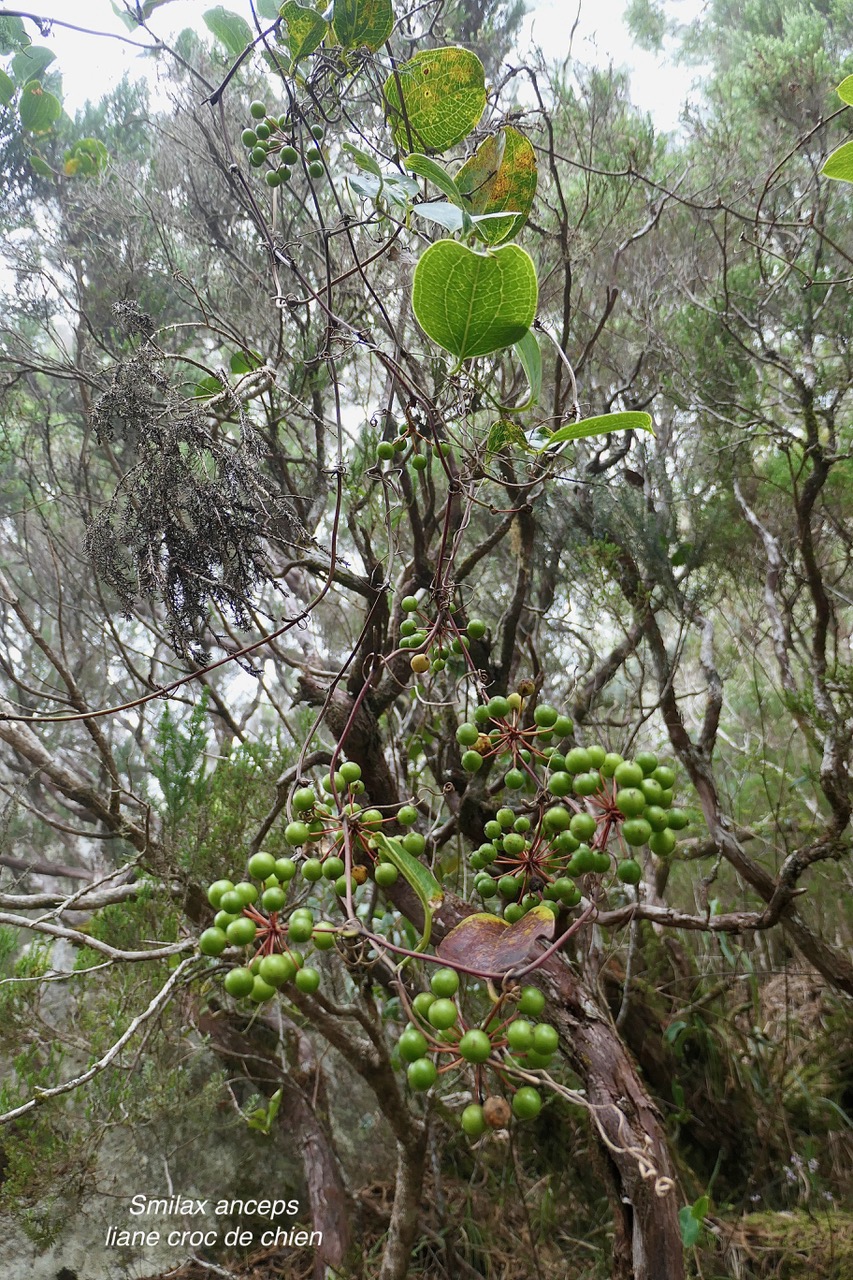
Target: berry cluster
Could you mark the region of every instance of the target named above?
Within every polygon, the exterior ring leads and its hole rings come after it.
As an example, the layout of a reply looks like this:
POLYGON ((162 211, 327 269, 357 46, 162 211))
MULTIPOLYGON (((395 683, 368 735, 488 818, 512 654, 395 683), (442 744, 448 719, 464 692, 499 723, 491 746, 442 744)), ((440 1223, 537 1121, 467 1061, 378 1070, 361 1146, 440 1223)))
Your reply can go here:
POLYGON ((576 906, 582 898, 574 877, 612 873, 623 883, 637 885, 643 870, 630 851, 645 845, 658 856, 668 857, 676 847, 676 833, 688 825, 686 812, 672 806, 675 771, 650 752, 639 752, 632 761, 599 745, 561 750, 560 745, 573 731, 572 721, 547 704, 538 705, 529 721, 525 716, 522 691, 504 697, 498 696, 475 709, 472 719, 457 728, 462 767, 473 775, 490 760, 502 770, 502 788, 526 797, 519 805, 501 807, 484 828, 485 840, 470 858, 477 890, 484 899, 500 897, 505 903, 503 917, 512 922, 543 901, 555 911, 576 906), (621 857, 614 861, 609 848, 614 841, 621 857))
MULTIPOLYGON (((413 443, 412 451, 408 460, 413 469, 417 472, 427 470, 429 463, 429 454, 438 449, 445 458, 452 454, 452 445, 445 440, 437 446, 430 440, 418 433, 413 428, 409 430, 413 443), (422 444, 426 452, 418 451, 422 444)), ((392 441, 383 440, 377 445, 376 458, 377 464, 391 461, 399 454, 405 452, 410 442, 409 434, 401 434, 392 441)))
POLYGON ((320 985, 320 970, 306 965, 303 953, 293 947, 311 944, 316 951, 328 950, 335 945, 336 928, 329 922, 315 922, 313 911, 303 906, 285 914, 289 886, 298 869, 291 858, 275 859, 270 853, 258 852, 248 862, 249 879, 236 884, 228 879, 217 880, 208 887, 207 896, 216 913, 213 926, 205 930, 199 938, 199 950, 206 955, 218 958, 228 947, 255 948, 252 959, 229 971, 224 980, 225 991, 237 998, 246 997, 259 1004, 274 997, 276 990, 292 980, 300 991, 313 994, 320 985))
MULTIPOLYGON (((254 100, 249 106, 253 124, 242 131, 241 139, 249 153, 249 162, 255 169, 267 166, 264 178, 268 186, 275 188, 290 180, 293 166, 297 164, 300 154, 295 145, 291 130, 291 122, 287 116, 277 117, 268 113, 266 103, 254 100)), ((316 123, 310 130, 312 142, 305 151, 303 157, 309 177, 314 180, 322 179, 326 171, 321 152, 316 144, 322 142, 324 135, 324 128, 316 123)))
MULTIPOLYGON (((398 1053, 407 1065, 407 1080, 413 1091, 427 1091, 442 1074, 466 1065, 474 1069, 475 1095, 482 1100, 468 1105, 461 1114, 461 1127, 472 1139, 481 1136, 489 1127, 502 1128, 509 1122, 510 1107, 497 1105, 504 1100, 485 1093, 487 1071, 497 1079, 502 1087, 512 1089, 511 1068, 534 1070, 548 1068, 558 1047, 558 1032, 547 1022, 531 1022, 544 1010, 545 998, 537 988, 531 986, 499 999, 481 1026, 468 1026, 458 1004, 459 974, 452 968, 440 968, 431 976, 430 991, 417 994, 411 1004, 412 1020, 399 1038, 398 1053)), ((513 1091, 511 1111, 519 1120, 536 1116, 542 1105, 541 1095, 534 1087, 524 1086, 513 1091)))
POLYGON ((451 615, 455 612, 455 606, 451 605, 446 618, 440 617, 435 621, 429 620, 422 612, 420 603, 415 596, 405 596, 401 602, 401 609, 406 615, 400 625, 399 648, 416 650, 410 661, 411 670, 417 675, 444 670, 449 659, 462 656, 472 640, 481 640, 486 632, 486 623, 480 619, 471 619, 467 624, 463 633, 455 624, 451 615))
MULTIPOLYGON (((251 961, 227 973, 224 988, 235 997, 247 996, 258 1003, 271 998, 276 989, 293 979, 300 990, 311 993, 319 985, 319 972, 304 966, 304 956, 290 946, 311 943, 316 950, 327 950, 335 945, 336 929, 327 920, 315 924, 313 911, 303 906, 286 909, 290 892, 326 881, 339 898, 367 880, 367 868, 361 864, 362 857, 372 863, 375 883, 387 889, 397 881, 399 871, 377 846, 376 833, 389 821, 380 810, 362 806, 357 799, 365 790, 358 764, 348 761, 323 779, 319 791, 312 786, 298 787, 291 798, 293 817, 285 826, 284 837, 295 856, 276 858, 262 851, 248 859, 248 879, 235 884, 231 879, 219 879, 209 886, 207 896, 216 913, 213 925, 201 934, 198 945, 203 954, 217 958, 229 947, 256 948, 251 961), (345 819, 353 853, 361 856, 352 868, 349 882, 342 853, 345 819)), ((423 834, 407 829, 399 841, 408 854, 421 857, 427 846, 423 834)), ((392 820, 405 829, 417 823, 418 811, 413 805, 402 805, 392 820)))

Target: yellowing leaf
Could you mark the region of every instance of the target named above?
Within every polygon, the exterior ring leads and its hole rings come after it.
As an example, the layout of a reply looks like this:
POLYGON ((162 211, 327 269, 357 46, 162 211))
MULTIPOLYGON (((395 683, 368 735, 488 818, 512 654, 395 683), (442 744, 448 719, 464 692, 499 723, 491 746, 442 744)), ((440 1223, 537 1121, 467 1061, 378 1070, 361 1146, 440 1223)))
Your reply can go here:
POLYGON ((422 51, 396 69, 386 80, 383 89, 389 119, 397 146, 406 150, 443 151, 465 138, 477 124, 486 106, 484 66, 473 52, 457 47, 422 51))
POLYGON ((537 187, 537 168, 535 152, 529 140, 516 129, 508 126, 485 140, 457 173, 455 181, 466 208, 473 214, 495 214, 507 211, 507 216, 478 225, 477 234, 487 243, 494 245, 517 235, 530 213, 537 187))

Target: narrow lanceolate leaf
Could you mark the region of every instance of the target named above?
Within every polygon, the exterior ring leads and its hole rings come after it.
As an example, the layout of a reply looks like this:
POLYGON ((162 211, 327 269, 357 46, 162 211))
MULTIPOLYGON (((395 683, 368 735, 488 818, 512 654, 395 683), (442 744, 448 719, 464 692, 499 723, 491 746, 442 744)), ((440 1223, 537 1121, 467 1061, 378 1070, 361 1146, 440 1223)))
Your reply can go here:
POLYGON ((413 153, 405 158, 403 162, 406 169, 430 181, 436 186, 455 204, 462 207, 460 192, 455 181, 442 165, 428 157, 417 153, 413 153))
POLYGON ((509 924, 503 919, 490 913, 476 913, 468 917, 448 933, 437 948, 437 954, 448 963, 462 963, 481 972, 498 976, 525 965, 535 953, 536 944, 539 939, 552 939, 555 927, 555 916, 546 906, 535 906, 515 923, 509 924))
POLYGON ((528 380, 530 395, 528 401, 519 409, 526 409, 537 403, 541 393, 542 381, 542 358, 540 345, 535 332, 531 329, 516 343, 514 348, 521 362, 528 380))
POLYGON ((253 40, 252 32, 246 19, 220 5, 203 13, 202 18, 211 33, 225 48, 232 57, 238 57, 253 40))
POLYGON ((288 42, 293 63, 313 52, 322 42, 328 32, 328 25, 324 18, 315 10, 291 0, 281 6, 280 12, 286 23, 288 34, 288 42))
POLYGON ((426 866, 406 850, 399 840, 378 832, 374 837, 377 847, 387 859, 394 865, 418 896, 424 910, 424 926, 423 935, 416 949, 422 951, 428 946, 431 933, 433 914, 443 901, 443 892, 442 887, 426 866))
POLYGON ((845 78, 837 88, 838 95, 846 105, 853 105, 853 74, 845 78))
POLYGON ((582 438, 606 434, 613 431, 630 430, 643 430, 654 434, 651 416, 644 412, 633 411, 601 415, 569 424, 557 430, 549 437, 547 442, 538 452, 543 452, 553 445, 582 438))
POLYGON ((456 175, 456 185, 463 198, 464 207, 474 214, 497 214, 506 212, 506 217, 492 220, 489 224, 478 227, 478 234, 487 243, 494 245, 517 235, 530 213, 537 189, 537 169, 535 152, 529 140, 516 129, 507 126, 483 142, 456 175))
POLYGON ((352 144, 348 142, 343 142, 342 148, 354 161, 358 167, 362 171, 370 173, 381 178, 382 171, 377 161, 368 153, 356 147, 352 144))
POLYGON ((483 65, 474 53, 462 48, 453 47, 422 51, 396 69, 386 80, 383 89, 388 116, 397 146, 409 150, 415 147, 428 151, 443 151, 459 142, 471 132, 478 122, 486 106, 485 75, 483 65))
POLYGON ((343 48, 366 47, 372 51, 379 49, 389 37, 394 24, 394 18, 391 0, 334 0, 333 23, 336 36, 343 48))
POLYGON ((31 81, 22 89, 19 105, 19 115, 24 129, 36 134, 47 133, 62 115, 62 107, 60 101, 53 95, 45 91, 37 81, 31 81))
POLYGON ((528 254, 517 246, 509 245, 488 253, 477 252, 452 240, 441 240, 429 247, 419 260, 414 272, 412 298, 415 317, 427 336, 459 359, 467 359, 497 351, 521 340, 533 323, 538 299, 538 286, 534 265, 528 254))
POLYGON ((853 139, 843 144, 828 157, 821 171, 827 177, 853 183, 853 139))

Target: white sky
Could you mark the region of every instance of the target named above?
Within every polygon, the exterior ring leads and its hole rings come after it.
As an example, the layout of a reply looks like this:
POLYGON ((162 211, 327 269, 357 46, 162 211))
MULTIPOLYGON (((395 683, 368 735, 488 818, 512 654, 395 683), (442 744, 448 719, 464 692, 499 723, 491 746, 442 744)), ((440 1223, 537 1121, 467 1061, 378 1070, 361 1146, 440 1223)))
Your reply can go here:
MULTIPOLYGON (((627 0, 580 0, 580 17, 574 41, 574 56, 580 62, 631 68, 633 100, 650 113, 659 129, 675 129, 682 104, 696 75, 695 69, 672 66, 666 59, 634 49, 622 19, 627 0)), ((52 36, 45 40, 27 23, 34 42, 54 47, 62 74, 67 109, 72 113, 88 98, 96 100, 104 90, 117 82, 126 70, 141 75, 151 66, 132 49, 113 40, 97 40, 55 28, 52 36)), ((523 24, 522 53, 531 37, 555 58, 568 52, 569 36, 578 8, 578 0, 528 0, 529 12, 523 24)), ((114 13, 108 0, 32 0, 31 12, 99 30, 128 34, 114 13)), ((171 0, 153 14, 150 27, 165 38, 188 26, 207 33, 200 17, 216 0, 171 0)), ((690 21, 701 9, 705 0, 680 0, 677 13, 680 21, 690 21)), ((223 5, 249 18, 249 0, 222 0, 223 5)))

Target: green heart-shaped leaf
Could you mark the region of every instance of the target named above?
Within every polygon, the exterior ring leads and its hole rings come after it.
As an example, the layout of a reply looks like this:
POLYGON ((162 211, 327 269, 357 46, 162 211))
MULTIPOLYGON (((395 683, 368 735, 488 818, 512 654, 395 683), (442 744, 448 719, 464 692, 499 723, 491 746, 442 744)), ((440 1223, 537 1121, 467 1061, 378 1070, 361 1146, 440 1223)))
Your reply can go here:
POLYGON ((428 337, 461 360, 485 355, 509 346, 523 338, 533 322, 538 299, 538 284, 534 265, 528 254, 516 245, 509 245, 488 253, 477 252, 452 240, 441 240, 429 247, 419 260, 413 278, 412 303, 416 319, 428 337))
POLYGON ((48 48, 29 44, 27 48, 15 54, 10 65, 13 77, 19 85, 24 85, 33 80, 40 80, 43 73, 55 60, 56 55, 48 48))
POLYGON ((535 151, 527 138, 513 127, 506 127, 484 141, 456 175, 455 182, 467 209, 473 214, 497 214, 508 210, 506 219, 501 218, 479 226, 478 235, 487 243, 495 245, 516 235, 526 221, 533 203, 537 186, 537 169, 535 151))
POLYGON ((231 56, 238 57, 253 40, 252 31, 245 19, 221 5, 202 13, 202 19, 215 38, 222 44, 231 56))
POLYGON ((837 88, 836 92, 845 104, 849 105, 853 105, 853 74, 845 78, 837 88))
POLYGON ((28 131, 38 134, 48 132, 62 115, 62 107, 60 101, 53 95, 45 91, 37 81, 30 81, 22 90, 19 103, 19 113, 22 125, 28 131))
POLYGON ((827 159, 821 171, 827 177, 853 183, 853 141, 848 141, 836 149, 827 159))
POLYGON ((485 75, 483 65, 475 54, 463 48, 454 47, 422 51, 396 69, 386 80, 383 89, 388 114, 396 144, 402 149, 410 150, 416 146, 424 150, 443 151, 465 138, 477 124, 486 106, 485 75))
POLYGON ((335 33, 341 45, 345 48, 361 47, 365 46, 372 51, 379 49, 391 33, 394 22, 393 10, 391 0, 334 0, 333 22, 335 33))
POLYGON ((315 10, 299 4, 294 0, 288 0, 281 7, 280 12, 287 25, 288 41, 293 63, 313 52, 320 44, 326 35, 329 26, 324 18, 315 10))

